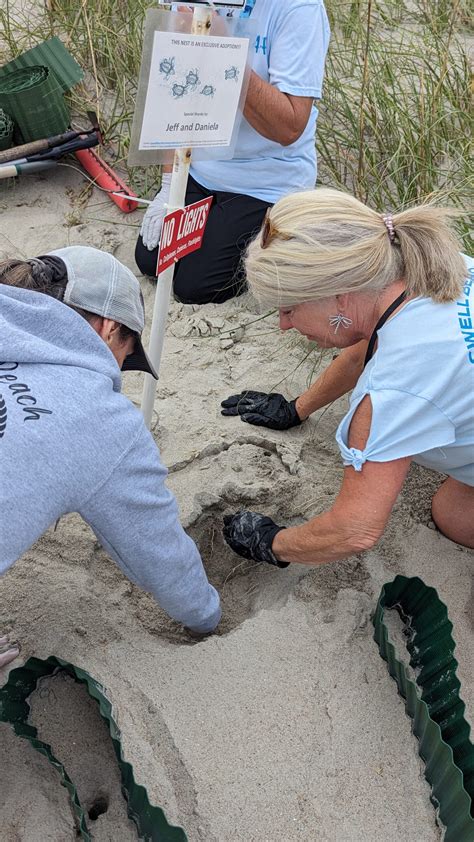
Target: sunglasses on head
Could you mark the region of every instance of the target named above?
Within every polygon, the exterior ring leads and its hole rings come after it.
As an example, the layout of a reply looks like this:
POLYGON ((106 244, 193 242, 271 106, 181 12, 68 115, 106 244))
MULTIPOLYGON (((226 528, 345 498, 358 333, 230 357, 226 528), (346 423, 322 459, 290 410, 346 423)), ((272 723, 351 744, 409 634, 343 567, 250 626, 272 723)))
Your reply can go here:
POLYGON ((281 232, 274 226, 270 217, 270 209, 267 210, 262 229, 261 238, 261 248, 266 249, 274 238, 278 237, 284 240, 291 240, 290 236, 281 232))

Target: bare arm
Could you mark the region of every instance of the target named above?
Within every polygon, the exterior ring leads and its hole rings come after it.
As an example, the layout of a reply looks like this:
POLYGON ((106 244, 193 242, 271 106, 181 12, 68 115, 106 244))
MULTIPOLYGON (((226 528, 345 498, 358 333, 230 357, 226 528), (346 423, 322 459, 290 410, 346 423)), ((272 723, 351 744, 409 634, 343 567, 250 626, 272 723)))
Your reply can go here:
POLYGON ((365 339, 357 344, 343 350, 341 354, 331 363, 306 392, 299 396, 296 402, 296 409, 299 417, 303 420, 317 410, 327 405, 353 389, 363 370, 363 365, 368 344, 365 339))
MULTIPOLYGON (((284 146, 288 146, 298 140, 307 125, 313 103, 313 96, 298 96, 282 92, 276 86, 265 81, 252 70, 244 109, 244 116, 253 128, 261 135, 284 146)), ((212 34, 227 33, 227 28, 223 18, 215 15, 213 25, 212 34)), ((192 7, 181 5, 177 10, 184 11, 192 11, 192 7)), ((277 49, 274 44, 273 50, 277 49)))
MULTIPOLYGON (((407 475, 411 459, 407 457, 388 462, 366 462, 359 473, 351 467, 345 468, 343 482, 339 494, 330 510, 300 526, 284 529, 277 533, 272 545, 272 551, 279 560, 314 565, 338 560, 369 549, 380 539, 391 511, 407 475)), ((363 450, 369 436, 372 414, 371 400, 367 395, 358 408, 351 423, 348 446, 363 450)))
POLYGON ((296 96, 284 93, 274 86, 261 79, 255 72, 251 71, 249 86, 244 109, 244 116, 253 128, 263 136, 284 146, 294 143, 301 136, 308 122, 313 102, 311 97, 296 96))

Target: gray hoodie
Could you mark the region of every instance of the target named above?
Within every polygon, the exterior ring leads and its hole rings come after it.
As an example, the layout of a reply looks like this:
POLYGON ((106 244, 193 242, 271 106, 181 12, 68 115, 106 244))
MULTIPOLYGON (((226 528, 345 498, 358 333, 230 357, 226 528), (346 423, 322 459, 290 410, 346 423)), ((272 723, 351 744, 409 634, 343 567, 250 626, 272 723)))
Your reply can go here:
POLYGON ((158 450, 140 412, 121 393, 121 372, 109 348, 85 320, 66 305, 42 293, 0 285, 0 574, 4 573, 63 513, 78 512, 93 530, 98 539, 129 579, 151 592, 163 609, 173 618, 196 631, 205 632, 214 629, 220 618, 219 596, 209 583, 197 547, 180 526, 176 501, 165 485, 166 471, 160 461, 158 450))

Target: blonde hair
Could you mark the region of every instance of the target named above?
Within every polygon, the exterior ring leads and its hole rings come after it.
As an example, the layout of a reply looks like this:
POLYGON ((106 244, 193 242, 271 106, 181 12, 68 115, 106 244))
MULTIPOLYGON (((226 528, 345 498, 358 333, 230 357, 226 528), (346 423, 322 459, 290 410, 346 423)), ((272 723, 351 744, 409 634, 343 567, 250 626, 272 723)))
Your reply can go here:
POLYGON ((281 199, 269 210, 261 233, 248 247, 246 259, 247 278, 251 289, 257 298, 267 306, 288 306, 345 293, 362 291, 378 293, 396 281, 403 280, 409 295, 432 298, 435 302, 449 302, 459 298, 467 271, 457 241, 446 222, 452 211, 423 205, 392 214, 394 237, 393 243, 383 216, 348 194, 331 189, 321 188, 290 195, 281 199))

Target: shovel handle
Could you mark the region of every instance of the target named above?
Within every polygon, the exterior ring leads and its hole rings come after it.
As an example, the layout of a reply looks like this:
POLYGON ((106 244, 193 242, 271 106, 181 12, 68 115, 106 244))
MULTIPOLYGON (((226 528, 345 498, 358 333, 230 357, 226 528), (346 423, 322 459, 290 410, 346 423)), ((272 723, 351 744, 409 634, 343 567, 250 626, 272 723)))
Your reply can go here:
POLYGON ((8 178, 15 177, 18 175, 18 171, 15 165, 5 166, 0 168, 0 180, 8 178))
POLYGON ((52 147, 59 145, 74 139, 84 132, 72 131, 72 130, 50 138, 41 139, 28 143, 0 151, 0 163, 3 163, 37 154, 52 147))
POLYGON ((57 166, 57 162, 53 160, 41 162, 34 162, 30 163, 28 162, 16 165, 6 166, 0 168, 0 179, 12 178, 24 174, 40 172, 44 170, 51 169, 57 166))

